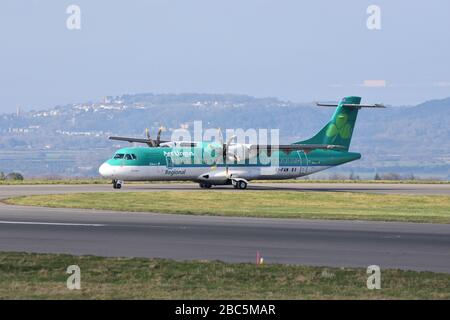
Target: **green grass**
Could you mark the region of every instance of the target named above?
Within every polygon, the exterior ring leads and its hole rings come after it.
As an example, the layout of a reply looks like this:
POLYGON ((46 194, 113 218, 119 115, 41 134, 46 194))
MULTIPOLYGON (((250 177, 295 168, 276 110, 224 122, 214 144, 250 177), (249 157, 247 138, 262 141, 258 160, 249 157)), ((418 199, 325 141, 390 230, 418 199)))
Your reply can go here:
POLYGON ((305 192, 283 191, 238 191, 234 190, 222 191, 205 190, 195 192, 183 191, 177 192, 167 191, 149 192, 81 193, 57 195, 36 195, 8 199, 4 201, 10 204, 54 207, 100 209, 118 211, 176 213, 181 214, 257 217, 292 218, 323 219, 344 219, 421 222, 450 223, 450 196, 391 195, 342 192, 305 192))
POLYGON ((178 262, 171 260, 136 258, 106 258, 90 256, 75 256, 50 254, 0 253, 0 299, 195 299, 450 299, 450 275, 427 272, 420 272, 393 270, 381 270, 381 290, 370 290, 366 288, 367 275, 364 268, 330 268, 272 264, 257 266, 253 264, 228 264, 220 262, 204 262, 200 261, 178 262), (81 290, 68 290, 66 286, 67 277, 66 270, 69 265, 78 265, 81 270, 81 290))

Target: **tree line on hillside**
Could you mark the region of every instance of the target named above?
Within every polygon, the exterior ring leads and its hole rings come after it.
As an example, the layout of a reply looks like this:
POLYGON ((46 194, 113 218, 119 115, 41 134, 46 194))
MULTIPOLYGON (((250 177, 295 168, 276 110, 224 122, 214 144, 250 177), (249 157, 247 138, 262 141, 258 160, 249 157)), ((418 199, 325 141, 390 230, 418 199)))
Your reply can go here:
MULTIPOLYGON (((417 177, 413 174, 407 174, 403 175, 398 173, 392 172, 388 173, 377 173, 373 176, 372 180, 379 181, 383 180, 384 181, 402 181, 406 180, 410 181, 415 180, 424 180, 417 177)), ((337 173, 330 174, 328 177, 329 180, 349 180, 353 181, 358 180, 369 180, 366 178, 361 178, 358 174, 352 171, 348 175, 337 173)), ((425 179, 428 180, 441 180, 438 178, 425 179)))
POLYGON ((3 180, 20 180, 20 181, 24 180, 24 178, 22 174, 17 172, 13 172, 6 174, 4 172, 0 171, 0 181, 3 180))

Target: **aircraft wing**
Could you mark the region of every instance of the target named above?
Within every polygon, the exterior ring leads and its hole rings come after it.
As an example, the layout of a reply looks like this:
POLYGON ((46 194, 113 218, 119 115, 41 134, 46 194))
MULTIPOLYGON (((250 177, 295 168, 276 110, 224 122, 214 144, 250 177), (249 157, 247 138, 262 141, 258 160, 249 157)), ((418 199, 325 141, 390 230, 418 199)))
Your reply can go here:
MULTIPOLYGON (((148 139, 142 138, 122 137, 116 136, 110 136, 109 139, 113 140, 126 141, 130 143, 136 142, 139 143, 143 143, 148 144, 152 142, 148 139)), ((165 143, 170 141, 161 140, 160 143, 165 143)))

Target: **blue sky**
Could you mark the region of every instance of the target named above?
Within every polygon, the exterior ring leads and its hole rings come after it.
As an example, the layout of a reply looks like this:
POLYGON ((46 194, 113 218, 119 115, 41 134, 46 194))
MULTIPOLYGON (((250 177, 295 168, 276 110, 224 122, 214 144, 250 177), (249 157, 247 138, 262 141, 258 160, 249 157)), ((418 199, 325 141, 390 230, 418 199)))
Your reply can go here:
POLYGON ((133 0, 123 1, 3 0, 0 4, 0 112, 9 112, 17 108, 36 109, 73 102, 98 99, 102 96, 144 92, 167 93, 197 92, 214 93, 243 93, 260 97, 271 96, 293 101, 335 100, 346 95, 362 95, 365 102, 384 102, 390 104, 414 104, 425 100, 450 96, 450 0, 415 1, 397 0, 344 0, 340 1, 256 0, 133 0), (66 26, 66 9, 71 3, 81 7, 81 30, 68 30, 66 26), (368 5, 377 4, 381 10, 381 30, 369 30, 366 25, 368 5), (385 86, 373 87, 366 80, 385 80, 385 86))

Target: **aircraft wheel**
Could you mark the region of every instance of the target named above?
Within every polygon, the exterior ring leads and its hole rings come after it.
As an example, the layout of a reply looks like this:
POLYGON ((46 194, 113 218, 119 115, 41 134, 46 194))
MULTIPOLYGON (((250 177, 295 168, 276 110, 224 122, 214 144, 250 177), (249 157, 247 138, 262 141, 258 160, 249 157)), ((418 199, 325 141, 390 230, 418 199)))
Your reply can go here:
POLYGON ((208 183, 199 183, 200 188, 207 189, 211 188, 212 185, 208 183))
POLYGON ((246 189, 247 187, 247 183, 244 181, 238 181, 237 184, 239 189, 246 189))
POLYGON ((121 189, 122 185, 122 181, 120 180, 113 180, 113 188, 116 189, 121 189))

